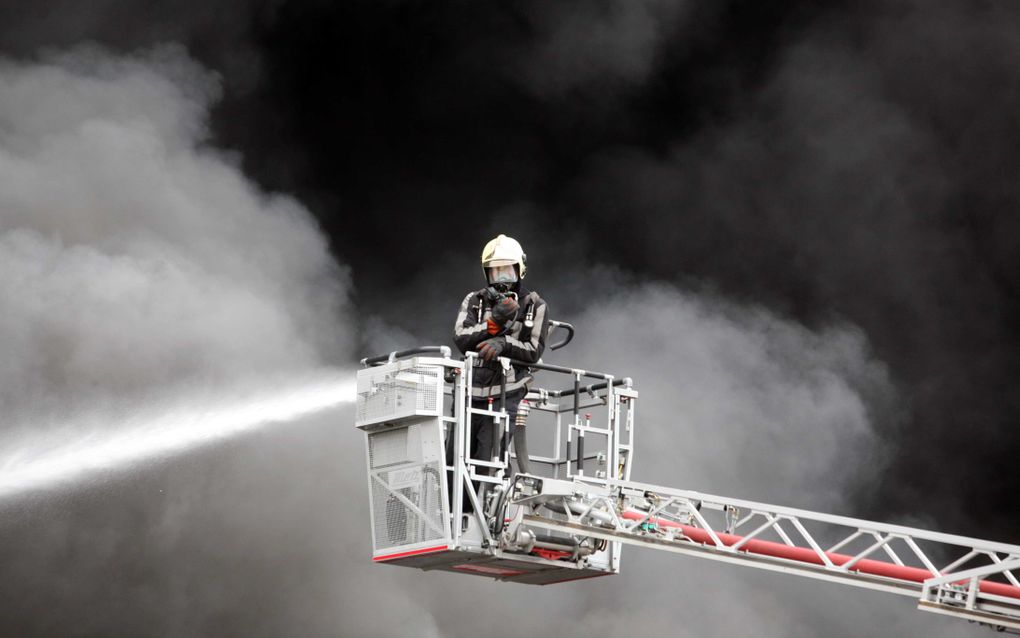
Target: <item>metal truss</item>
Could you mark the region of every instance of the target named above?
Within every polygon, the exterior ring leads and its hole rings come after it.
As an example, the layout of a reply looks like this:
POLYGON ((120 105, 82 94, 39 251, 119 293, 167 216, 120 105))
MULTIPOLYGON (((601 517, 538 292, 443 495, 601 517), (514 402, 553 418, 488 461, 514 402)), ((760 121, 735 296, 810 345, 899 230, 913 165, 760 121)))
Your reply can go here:
POLYGON ((582 480, 549 482, 547 478, 517 476, 512 497, 514 525, 567 534, 577 538, 591 538, 712 559, 914 597, 922 610, 958 617, 1020 634, 1020 546, 998 543, 917 529, 613 479, 594 484, 582 480))

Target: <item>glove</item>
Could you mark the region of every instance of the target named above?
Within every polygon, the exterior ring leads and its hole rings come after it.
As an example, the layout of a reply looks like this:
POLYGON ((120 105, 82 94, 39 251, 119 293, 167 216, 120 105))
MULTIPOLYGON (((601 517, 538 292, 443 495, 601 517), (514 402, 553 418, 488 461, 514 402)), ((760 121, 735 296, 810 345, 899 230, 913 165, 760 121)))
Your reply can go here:
POLYGON ((515 318, 519 308, 517 301, 511 297, 506 297, 492 308, 492 319, 500 326, 504 326, 515 318))
POLYGON ((496 322, 491 319, 487 319, 487 332, 491 335, 495 335, 500 332, 502 328, 496 322))
POLYGON ((495 305, 499 303, 499 302, 506 296, 495 289, 497 288, 490 286, 485 289, 484 293, 487 299, 491 304, 495 305))
POLYGON ((483 360, 487 362, 499 357, 505 346, 505 340, 502 338, 493 338, 482 342, 479 346, 478 349, 479 354, 483 360))

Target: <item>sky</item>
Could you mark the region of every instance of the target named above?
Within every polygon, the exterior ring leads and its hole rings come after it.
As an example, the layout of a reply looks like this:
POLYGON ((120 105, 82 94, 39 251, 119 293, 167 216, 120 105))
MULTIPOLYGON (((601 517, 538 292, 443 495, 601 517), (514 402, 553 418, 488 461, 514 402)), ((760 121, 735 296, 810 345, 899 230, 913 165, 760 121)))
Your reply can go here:
MULTIPOLYGON (((458 302, 482 282, 477 257, 486 240, 503 231, 520 240, 529 256, 528 283, 548 300, 553 315, 579 327, 576 343, 546 359, 632 376, 643 396, 634 479, 1013 542, 1020 534, 1020 496, 1011 477, 1020 413, 1019 248, 1020 10, 1007 2, 714 3, 605 0, 589 3, 175 1, 153 6, 103 0, 94 3, 0 1, 0 274, 3 424, 0 467, 9 467, 51 444, 99 438, 165 406, 199 406, 280 389, 284 381, 353 369, 359 357, 423 343, 448 343, 458 302)), ((0 503, 4 630, 30 635, 473 635, 480 624, 543 633, 643 629, 719 633, 752 628, 762 635, 877 635, 978 630, 916 613, 909 601, 708 565, 625 552, 624 574, 551 592, 370 565, 362 444, 347 407, 0 503)))

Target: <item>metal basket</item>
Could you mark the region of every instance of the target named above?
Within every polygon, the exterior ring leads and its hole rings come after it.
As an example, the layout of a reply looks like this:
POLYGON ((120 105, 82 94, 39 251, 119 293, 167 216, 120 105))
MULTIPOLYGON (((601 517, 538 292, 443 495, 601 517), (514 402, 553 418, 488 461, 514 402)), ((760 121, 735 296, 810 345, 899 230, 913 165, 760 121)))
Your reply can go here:
POLYGON ((446 522, 448 508, 443 488, 442 439, 438 421, 432 420, 391 429, 372 432, 368 434, 369 477, 374 534, 374 550, 379 550, 443 539, 447 537, 446 522))
POLYGON ((435 365, 421 365, 416 358, 396 362, 360 371, 357 380, 356 426, 360 428, 377 424, 397 422, 410 417, 429 416, 439 416, 442 406, 442 367, 435 365))

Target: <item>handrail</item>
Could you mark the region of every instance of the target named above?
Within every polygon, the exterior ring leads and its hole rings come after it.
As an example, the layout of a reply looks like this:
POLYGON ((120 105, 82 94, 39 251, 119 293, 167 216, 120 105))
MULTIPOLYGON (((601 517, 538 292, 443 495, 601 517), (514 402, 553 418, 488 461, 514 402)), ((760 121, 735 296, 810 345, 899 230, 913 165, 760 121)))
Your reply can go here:
POLYGON ((573 325, 569 323, 554 320, 550 320, 550 328, 549 333, 551 334, 553 329, 560 328, 567 330, 568 334, 566 338, 562 341, 548 346, 549 350, 557 350, 569 344, 575 336, 575 329, 573 325))
POLYGON ((513 359, 509 359, 511 364, 530 368, 555 372, 603 380, 610 380, 615 378, 614 376, 606 373, 597 372, 542 363, 532 363, 513 359))
POLYGON ((366 358, 361 359, 361 364, 367 367, 395 361, 397 359, 417 354, 434 353, 439 353, 445 358, 450 358, 451 354, 451 349, 447 346, 424 346, 401 351, 394 351, 389 354, 366 358))
MULTIPOLYGON (((539 370, 543 370, 588 378, 598 379, 603 382, 582 387, 578 386, 581 390, 590 392, 607 388, 610 381, 614 387, 622 385, 630 386, 632 382, 630 378, 620 379, 611 374, 543 363, 536 363, 513 359, 507 359, 511 365, 539 370)), ((364 366, 368 367, 392 362, 398 359, 419 354, 438 353, 445 358, 451 358, 451 349, 447 346, 423 346, 415 348, 391 352, 387 354, 364 358, 359 362, 364 366)), ((556 397, 571 396, 575 393, 573 389, 556 391, 550 389, 549 394, 556 397)), ((465 356, 459 360, 465 360, 469 357, 465 356)))
MULTIPOLYGON (((585 386, 579 386, 578 391, 592 393, 607 388, 609 384, 608 380, 598 383, 585 386)), ((572 388, 564 390, 551 390, 547 391, 549 396, 560 398, 561 397, 573 396, 576 391, 572 388)), ((611 382, 614 387, 623 386, 630 387, 632 384, 632 379, 628 377, 621 379, 615 379, 611 382)))

